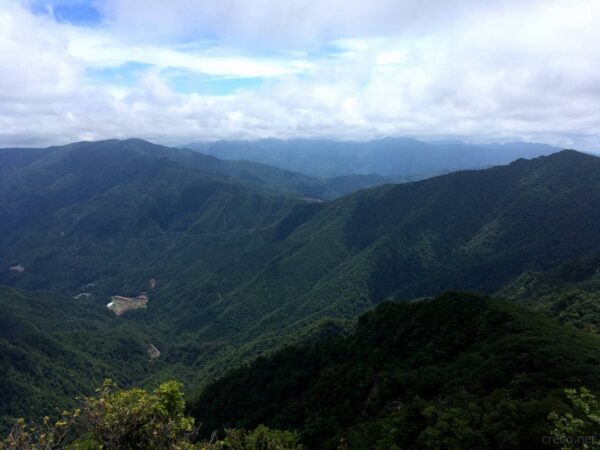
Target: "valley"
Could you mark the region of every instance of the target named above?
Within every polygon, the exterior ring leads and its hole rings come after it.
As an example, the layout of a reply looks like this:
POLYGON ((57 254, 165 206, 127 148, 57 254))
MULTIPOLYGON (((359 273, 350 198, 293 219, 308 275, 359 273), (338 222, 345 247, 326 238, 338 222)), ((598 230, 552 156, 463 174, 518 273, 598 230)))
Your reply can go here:
MULTIPOLYGON (((595 334, 598 328, 596 258, 600 251, 600 158, 569 150, 482 170, 461 171, 410 183, 387 184, 326 201, 276 183, 260 183, 231 172, 229 164, 193 152, 162 147, 138 140, 73 144, 35 153, 36 159, 11 162, 15 168, 0 194, 6 213, 1 225, 0 252, 3 262, 22 261, 18 272, 5 263, 0 282, 8 286, 2 293, 5 358, 0 412, 5 429, 17 415, 52 414, 53 408, 70 405, 75 394, 90 392, 107 377, 124 386, 153 386, 169 378, 183 382, 194 413, 201 421, 221 400, 204 398, 228 380, 230 369, 252 367, 257 357, 281 358, 312 345, 351 338, 357 317, 391 300, 412 306, 414 299, 432 298, 448 291, 470 291, 500 296, 567 325, 595 334), (41 323, 36 317, 41 303, 50 309, 41 323), (26 406, 14 406, 24 391, 32 401, 26 406), (46 386, 68 383, 59 392, 46 386), (19 360, 25 354, 29 355, 25 367, 19 360), (48 376, 49 366, 60 368, 48 376)), ((239 420, 234 417, 205 419, 238 427, 268 426, 300 429, 305 443, 328 440, 317 424, 306 429, 293 420, 261 415, 249 420, 241 408, 239 420)), ((341 417, 334 428, 352 434, 363 425, 341 417)), ((576 374, 577 383, 595 389, 595 381, 576 374)), ((11 160, 12 152, 0 150, 0 159, 11 160)), ((259 168, 264 177, 281 169, 259 168)), ((560 329, 548 322, 548 333, 553 336, 560 329)), ((525 396, 522 401, 558 402, 536 398, 525 396)), ((375 393, 357 401, 372 404, 375 393)))
POLYGON ((600 450, 600 1, 286 0, 0 0, 0 450, 600 450))

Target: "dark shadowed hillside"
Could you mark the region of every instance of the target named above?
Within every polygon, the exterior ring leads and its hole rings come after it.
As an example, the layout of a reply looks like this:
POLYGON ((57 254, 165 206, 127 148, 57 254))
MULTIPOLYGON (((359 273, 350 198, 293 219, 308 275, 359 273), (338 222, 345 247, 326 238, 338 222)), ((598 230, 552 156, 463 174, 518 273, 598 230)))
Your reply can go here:
MULTIPOLYGON (((158 146, 137 140, 77 144, 43 150, 7 151, 0 155, 11 167, 0 186, 0 283, 28 289, 48 289, 48 317, 63 317, 76 333, 87 333, 87 313, 98 320, 97 336, 110 336, 115 323, 118 339, 86 348, 39 325, 33 308, 25 308, 17 316, 7 309, 8 329, 23 330, 49 342, 60 341, 69 357, 53 359, 42 352, 30 367, 57 365, 53 372, 18 369, 19 354, 31 354, 20 333, 3 336, 14 351, 7 364, 6 387, 19 385, 22 373, 43 373, 48 384, 59 386, 76 376, 66 360, 84 364, 88 357, 104 368, 80 378, 77 385, 92 387, 100 375, 117 366, 114 377, 148 385, 171 377, 183 381, 192 390, 235 366, 285 345, 344 334, 354 318, 388 298, 407 299, 436 295, 447 290, 495 291, 581 328, 594 330, 598 323, 594 304, 595 262, 600 251, 600 159, 571 150, 484 170, 458 172, 422 181, 363 190, 327 203, 282 185, 287 178, 261 166, 270 176, 249 180, 236 164, 191 152, 158 146), (113 297, 134 298, 144 292, 148 299, 141 309, 116 317, 106 306, 113 297), (120 339, 139 356, 111 359, 120 339), (145 346, 151 342, 160 349, 160 357, 149 366, 145 346), (60 305, 61 298, 69 298, 84 316, 60 305)), ((46 390, 32 390, 32 405, 43 404, 46 390)), ((336 180, 339 190, 349 189, 344 181, 336 180)), ((0 413, 13 415, 9 402, 0 413)), ((8 306, 14 296, 9 292, 3 294, 8 306)), ((71 398, 71 390, 56 397, 71 398)))
POLYGON ((120 321, 105 312, 104 304, 90 299, 75 299, 46 292, 27 292, 0 286, 0 431, 4 431, 19 417, 38 417, 44 415, 55 415, 66 407, 73 404, 76 396, 90 392, 109 376, 122 385, 138 383, 160 367, 160 361, 151 361, 147 352, 150 342, 162 347, 160 341, 153 340, 143 326, 130 321, 120 321))
POLYGON ((186 153, 136 140, 77 144, 46 150, 43 156, 11 172, 0 195, 4 219, 0 225, 0 281, 30 288, 57 288, 75 291, 86 284, 134 270, 144 270, 155 263, 162 264, 166 254, 171 254, 167 264, 180 262, 176 255, 202 242, 214 242, 281 219, 291 207, 302 200, 294 200, 294 196, 216 173, 203 161, 205 157, 192 152, 186 153), (25 269, 19 273, 8 269, 15 265, 22 265, 25 269), (195 236, 191 243, 185 236, 195 236))
POLYGON ((253 427, 259 424, 300 431, 302 439, 310 448, 336 448, 342 438, 352 449, 429 448, 508 449, 517 448, 546 448, 541 439, 551 433, 547 417, 552 410, 569 410, 561 391, 563 387, 586 385, 597 389, 600 385, 600 339, 562 326, 557 323, 503 301, 467 294, 446 294, 435 299, 403 304, 385 302, 360 318, 356 330, 351 336, 290 348, 235 371, 210 386, 192 403, 191 411, 203 424, 203 433, 209 435, 213 430, 231 427, 253 427))
POLYGON ((600 0, 502 1, 387 0, 0 0, 0 253, 0 450, 600 450, 600 0))
MULTIPOLYGON (((285 239, 275 239, 267 245, 274 254, 257 274, 248 274, 247 281, 229 289, 222 283, 225 301, 210 308, 218 315, 203 333, 208 337, 245 336, 267 333, 279 334, 323 316, 352 317, 387 297, 412 298, 433 295, 448 289, 465 289, 495 292, 527 271, 543 272, 557 268, 567 262, 597 254, 600 248, 600 159, 572 151, 565 151, 554 155, 481 171, 464 171, 419 182, 362 191, 326 205, 313 215, 296 221, 285 233, 285 239)), ((239 263, 221 269, 214 275, 225 283, 233 273, 244 273, 246 267, 259 260, 266 250, 261 247, 260 253, 250 252, 241 257, 239 263)))

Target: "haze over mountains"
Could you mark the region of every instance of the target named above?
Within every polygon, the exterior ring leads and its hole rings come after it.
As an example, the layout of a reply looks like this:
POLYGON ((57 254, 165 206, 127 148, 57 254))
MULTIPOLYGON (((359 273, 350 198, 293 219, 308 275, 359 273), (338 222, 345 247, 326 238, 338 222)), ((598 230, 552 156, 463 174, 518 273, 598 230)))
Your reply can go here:
POLYGON ((600 450, 600 0, 477 1, 415 0, 0 0, 0 450, 600 450))
POLYGON ((267 139, 252 141, 219 141, 207 143, 191 143, 188 147, 219 158, 231 160, 250 160, 314 176, 327 177, 374 174, 388 176, 420 178, 463 169, 481 168, 508 163, 519 158, 531 158, 556 152, 559 148, 543 144, 516 142, 501 144, 471 144, 459 141, 439 141, 427 142, 409 138, 387 138, 362 142, 300 139, 290 140, 267 139))
POLYGON ((593 293, 600 284, 595 268, 600 249, 600 158, 569 150, 488 169, 461 171, 420 181, 361 190, 328 202, 314 201, 314 197, 339 197, 329 181, 256 163, 225 161, 190 150, 169 148, 134 139, 79 143, 46 149, 9 149, 0 151, 0 283, 11 286, 1 290, 3 359, 0 408, 5 428, 16 415, 48 414, 81 391, 92 388, 108 375, 121 383, 151 385, 166 378, 184 380, 191 392, 243 362, 287 345, 345 334, 356 317, 386 299, 406 300, 437 295, 448 290, 467 290, 502 295, 567 323, 595 332, 600 322, 593 293), (112 295, 134 296, 147 291, 148 307, 116 317, 105 307, 112 295), (147 352, 152 344, 161 355, 151 361, 147 352), (25 392, 30 400, 26 405, 19 402, 25 392))

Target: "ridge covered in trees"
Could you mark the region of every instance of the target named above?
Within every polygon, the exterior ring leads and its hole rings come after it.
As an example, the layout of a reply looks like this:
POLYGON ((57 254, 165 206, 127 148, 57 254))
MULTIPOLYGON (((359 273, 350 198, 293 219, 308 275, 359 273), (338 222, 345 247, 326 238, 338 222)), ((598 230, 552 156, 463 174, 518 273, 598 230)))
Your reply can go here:
MULTIPOLYGON (((47 149, 0 150, 0 283, 9 286, 0 287, 0 429, 7 431, 16 418, 50 416, 74 405, 74 396, 88 394, 108 376, 120 385, 153 388, 170 378, 183 382, 189 395, 236 367, 277 350, 347 338, 357 317, 391 298, 403 301, 434 296, 449 290, 467 290, 497 295, 559 320, 563 324, 597 334, 599 313, 596 299, 600 245, 600 158, 569 151, 483 170, 462 171, 417 182, 377 187, 325 202, 311 196, 301 175, 244 163, 226 162, 191 151, 164 147, 137 140, 81 143, 47 149), (116 317, 105 307, 112 296, 135 297, 144 291, 148 298, 147 307, 116 317)), ((564 387, 586 386, 595 391, 595 383, 578 384, 577 379, 564 387)), ((295 425, 278 426, 306 433, 295 425)))
MULTIPOLYGON (((565 388, 586 386, 596 391, 600 388, 600 338, 559 324, 554 321, 505 301, 471 294, 447 293, 435 299, 406 303, 385 302, 361 317, 353 335, 288 348, 236 370, 206 388, 190 407, 191 414, 204 424, 201 433, 224 427, 254 427, 261 423, 276 428, 297 430, 308 448, 336 448, 342 440, 351 448, 471 448, 476 449, 547 448, 543 438, 552 435, 553 425, 547 418, 553 411, 557 414, 572 413, 574 408, 563 392, 565 388)), ((597 433, 599 424, 590 422, 597 433)))

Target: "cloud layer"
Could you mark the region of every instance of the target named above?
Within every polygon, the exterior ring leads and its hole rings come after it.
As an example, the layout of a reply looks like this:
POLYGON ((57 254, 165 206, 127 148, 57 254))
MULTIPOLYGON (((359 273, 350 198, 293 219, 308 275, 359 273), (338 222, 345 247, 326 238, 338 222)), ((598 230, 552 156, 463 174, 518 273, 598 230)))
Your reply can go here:
POLYGON ((496 2, 442 1, 429 2, 378 0, 369 2, 349 0, 299 1, 211 1, 107 0, 95 3, 99 19, 82 25, 75 13, 61 13, 61 2, 0 1, 0 145, 44 145, 84 139, 137 136, 169 144, 196 140, 273 137, 327 137, 339 139, 365 139, 394 135, 434 138, 456 137, 482 141, 524 139, 589 150, 600 150, 600 4, 592 0, 527 2, 505 1, 496 2))

